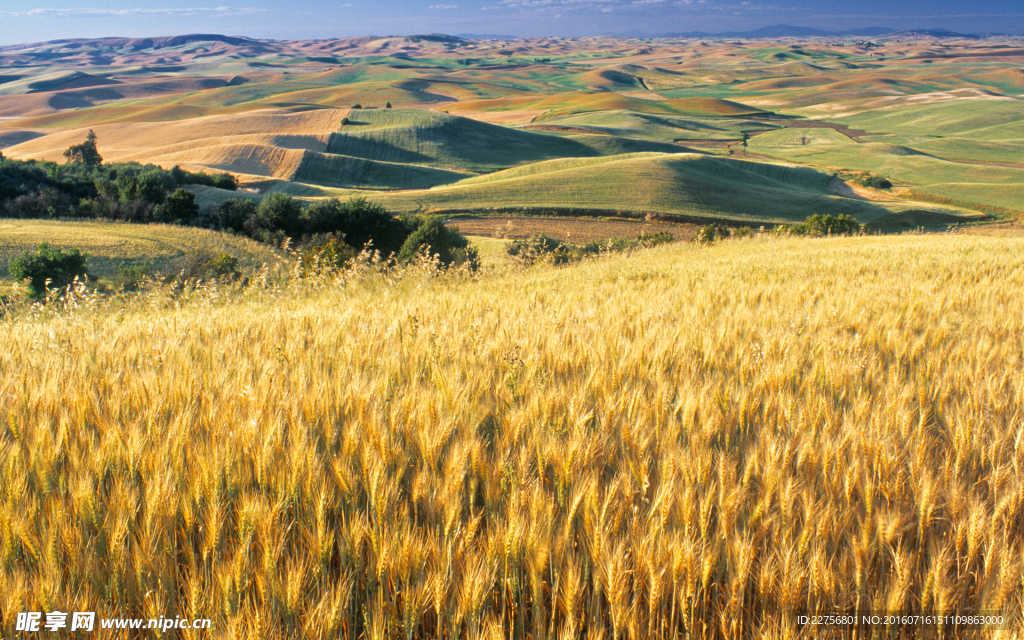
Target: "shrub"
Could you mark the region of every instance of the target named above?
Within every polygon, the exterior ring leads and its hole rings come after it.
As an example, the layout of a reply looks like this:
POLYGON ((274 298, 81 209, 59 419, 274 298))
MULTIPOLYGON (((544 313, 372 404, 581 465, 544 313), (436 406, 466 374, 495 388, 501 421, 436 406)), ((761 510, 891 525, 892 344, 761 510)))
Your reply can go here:
POLYGON ((243 223, 243 227, 247 234, 255 238, 260 238, 266 232, 282 231, 285 235, 294 236, 302 232, 300 217, 303 212, 302 202, 281 192, 276 192, 264 197, 260 203, 254 215, 250 217, 243 223))
POLYGON ((225 277, 234 278, 239 277, 238 264, 238 259, 226 253, 214 255, 208 252, 202 251, 191 255, 186 262, 182 272, 183 277, 187 279, 199 278, 197 279, 221 278, 225 277))
POLYGON ((242 232, 246 221, 251 217, 255 216, 259 206, 258 202, 254 200, 233 198, 225 201, 218 205, 207 210, 200 218, 200 223, 218 230, 226 231, 242 232))
POLYGON ((528 239, 515 241, 509 244, 507 251, 512 258, 524 264, 532 264, 538 261, 543 261, 558 265, 577 261, 587 256, 628 251, 638 248, 647 248, 674 241, 674 236, 668 232, 659 232, 651 235, 639 235, 635 239, 621 238, 612 238, 602 241, 593 241, 583 245, 574 245, 542 233, 535 234, 528 239))
POLYGON ((881 176, 870 175, 860 179, 859 182, 863 186, 875 189, 883 189, 887 190, 892 188, 893 185, 890 180, 881 176))
POLYGON ((693 241, 699 243, 708 244, 731 237, 732 234, 729 228, 719 225, 715 223, 711 223, 700 228, 693 241))
POLYGON ((529 265, 541 260, 547 260, 559 265, 570 260, 570 246, 560 239, 541 233, 537 233, 526 239, 515 240, 507 246, 507 254, 517 261, 529 265))
POLYGON ((152 269, 148 264, 144 265, 140 264, 130 265, 121 262, 118 267, 117 275, 113 279, 113 283, 116 288, 125 291, 135 291, 139 289, 144 282, 146 278, 152 275, 152 269))
POLYGON ((855 219, 843 213, 837 216, 814 214, 806 219, 804 223, 798 224, 791 228, 791 233, 798 235, 810 235, 814 236, 831 235, 853 235, 861 232, 862 227, 855 219))
POLYGON ((303 275, 334 272, 342 268, 356 255, 356 251, 335 234, 318 234, 302 245, 299 255, 300 267, 303 275))
POLYGON ((28 252, 11 260, 8 269, 12 276, 19 280, 28 280, 29 294, 34 297, 40 297, 46 293, 47 288, 62 288, 71 284, 76 277, 84 278, 88 275, 86 269, 87 254, 82 253, 76 248, 66 253, 61 249, 51 247, 46 243, 41 243, 35 253, 28 252))
POLYGON ((238 182, 235 176, 227 173, 225 173, 214 176, 212 186, 225 190, 237 191, 238 187, 238 182))
POLYGON ((372 241, 372 247, 385 256, 399 252, 416 225, 413 221, 396 218, 380 205, 372 203, 363 198, 354 198, 343 203, 335 198, 316 202, 309 206, 302 214, 303 232, 311 235, 331 233, 341 234, 345 242, 358 251, 363 249, 367 243, 372 241))
POLYGON ((14 198, 3 203, 2 210, 5 217, 18 218, 54 218, 72 216, 75 211, 73 203, 70 197, 52 187, 44 187, 31 193, 14 198))
POLYGON ((469 241, 454 228, 447 227, 440 216, 431 216, 424 219, 405 241, 398 255, 398 259, 403 262, 410 262, 425 251, 431 256, 435 256, 444 267, 466 264, 474 270, 478 265, 478 257, 475 250, 469 247, 469 241))
POLYGON ((162 206, 158 217, 165 221, 183 223, 189 222, 196 218, 199 214, 199 208, 196 202, 196 198, 195 194, 184 189, 178 189, 170 195, 162 206))

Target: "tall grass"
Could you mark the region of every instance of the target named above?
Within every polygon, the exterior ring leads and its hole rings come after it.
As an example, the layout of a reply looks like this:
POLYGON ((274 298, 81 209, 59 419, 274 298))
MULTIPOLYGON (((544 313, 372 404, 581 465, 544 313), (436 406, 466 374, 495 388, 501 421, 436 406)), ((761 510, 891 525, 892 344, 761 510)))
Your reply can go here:
POLYGON ((103 616, 213 618, 215 638, 796 638, 799 613, 999 610, 1014 617, 1009 632, 1020 638, 1024 525, 1024 301, 1024 242, 1007 238, 906 236, 813 240, 746 240, 707 248, 674 245, 561 269, 543 268, 467 278, 375 270, 288 288, 198 288, 174 297, 153 292, 118 306, 105 302, 7 312, 0 326, 0 629, 11 638, 19 610, 94 610, 103 616))

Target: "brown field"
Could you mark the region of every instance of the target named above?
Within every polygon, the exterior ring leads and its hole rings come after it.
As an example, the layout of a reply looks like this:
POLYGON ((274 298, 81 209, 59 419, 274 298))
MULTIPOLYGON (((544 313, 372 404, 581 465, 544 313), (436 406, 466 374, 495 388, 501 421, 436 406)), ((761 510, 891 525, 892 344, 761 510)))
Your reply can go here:
POLYGON ((632 238, 667 231, 680 240, 690 240, 697 232, 697 225, 640 222, 627 220, 609 220, 584 218, 529 216, 457 216, 448 218, 448 224, 457 227, 463 234, 504 239, 524 239, 540 232, 573 243, 583 243, 614 238, 632 238))

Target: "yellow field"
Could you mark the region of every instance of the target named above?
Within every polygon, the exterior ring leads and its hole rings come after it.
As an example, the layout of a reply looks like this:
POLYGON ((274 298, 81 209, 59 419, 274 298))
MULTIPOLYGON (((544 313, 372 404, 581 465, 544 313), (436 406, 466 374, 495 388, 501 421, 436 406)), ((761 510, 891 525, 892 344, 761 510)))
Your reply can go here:
MULTIPOLYGON (((999 611, 1014 618, 1002 637, 1020 637, 1024 527, 1024 354, 1024 240, 1013 238, 948 235, 809 240, 752 239, 713 246, 677 245, 556 269, 493 272, 475 279, 377 272, 239 293, 221 287, 122 303, 80 301, 77 311, 14 309, 0 319, 0 618, 4 637, 12 637, 17 611, 93 610, 104 616, 213 618, 214 638, 795 638, 798 613, 999 611)), ((942 637, 963 637, 964 631, 946 627, 942 637)))
POLYGON ((0 282, 10 278, 7 268, 10 260, 27 252, 35 251, 38 245, 45 242, 56 248, 69 250, 76 248, 89 255, 88 266, 90 274, 101 277, 101 282, 117 274, 119 266, 142 266, 168 274, 179 271, 189 257, 201 253, 215 255, 226 253, 238 259, 240 267, 249 273, 266 265, 273 269, 283 263, 283 254, 270 246, 245 238, 198 228, 186 228, 170 225, 78 221, 70 222, 60 221, 0 219, 0 282))

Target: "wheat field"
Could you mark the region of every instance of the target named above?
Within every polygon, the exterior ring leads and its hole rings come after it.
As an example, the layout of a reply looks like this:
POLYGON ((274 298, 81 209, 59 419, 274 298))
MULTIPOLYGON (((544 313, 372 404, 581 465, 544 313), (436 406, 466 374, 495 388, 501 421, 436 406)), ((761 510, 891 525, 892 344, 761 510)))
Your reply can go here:
MULTIPOLYGON (((0 322, 0 634, 10 638, 20 611, 93 610, 104 616, 212 618, 212 631, 96 632, 87 637, 591 639, 832 637, 798 626, 799 615, 838 612, 1000 612, 1011 622, 986 637, 1022 637, 1024 506, 1024 240, 951 234, 923 236, 733 240, 710 247, 677 244, 568 266, 442 276, 417 266, 404 272, 363 263, 336 277, 236 289, 225 284, 104 301, 84 295, 59 305, 9 308, 0 322)), ((966 631, 946 624, 937 637, 964 638, 966 631)))

